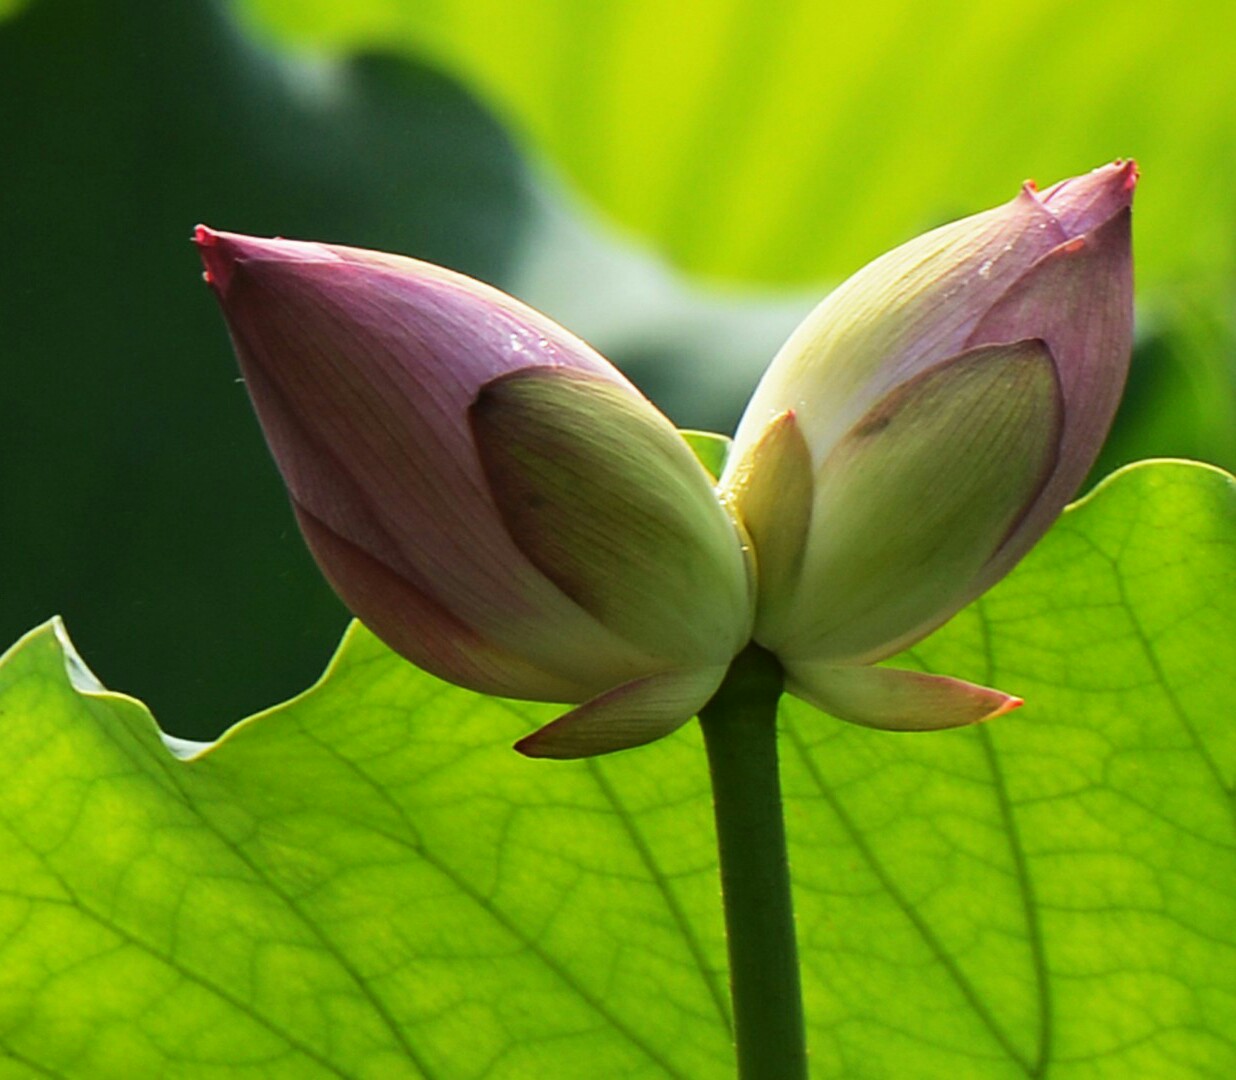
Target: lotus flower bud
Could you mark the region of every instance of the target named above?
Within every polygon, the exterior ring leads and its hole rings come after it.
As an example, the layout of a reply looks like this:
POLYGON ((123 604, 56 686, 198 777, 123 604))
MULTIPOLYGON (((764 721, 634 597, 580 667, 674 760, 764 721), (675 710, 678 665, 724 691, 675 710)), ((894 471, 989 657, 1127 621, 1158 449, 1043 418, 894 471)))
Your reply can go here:
POLYGON ((760 585, 754 639, 781 658, 790 690, 841 717, 873 726, 898 729, 946 727, 985 718, 1020 704, 1011 696, 958 681, 869 666, 920 639, 1001 578, 1049 527, 1088 473, 1111 423, 1127 373, 1132 329, 1130 206, 1137 175, 1133 162, 1118 162, 1039 192, 1029 183, 1011 203, 929 232, 876 260, 839 287, 794 332, 767 371, 741 421, 721 487, 752 536, 760 585))
POLYGON ((583 342, 506 295, 455 273, 398 256, 320 244, 256 239, 198 228, 196 238, 212 285, 225 314, 249 392, 308 544, 330 582, 351 610, 393 649, 434 674, 480 692, 582 705, 520 744, 531 755, 579 756, 645 743, 689 720, 716 690, 732 658, 749 639, 752 611, 748 565, 736 527, 714 492, 711 479, 672 425, 623 376, 583 342))

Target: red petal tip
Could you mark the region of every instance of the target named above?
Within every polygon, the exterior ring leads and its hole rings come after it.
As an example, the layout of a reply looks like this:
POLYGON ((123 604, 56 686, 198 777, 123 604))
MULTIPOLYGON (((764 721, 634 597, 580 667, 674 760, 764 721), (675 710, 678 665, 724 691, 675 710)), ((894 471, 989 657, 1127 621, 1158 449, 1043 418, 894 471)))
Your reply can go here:
POLYGON ((227 288, 231 278, 233 259, 227 255, 227 245, 223 244, 220 234, 206 226, 199 224, 194 229, 193 240, 196 244, 205 267, 204 280, 221 293, 227 288))
POLYGON ((1004 715, 1021 707, 1025 704, 1024 699, 1017 697, 1008 697, 998 708, 989 714, 985 719, 990 720, 1004 715))

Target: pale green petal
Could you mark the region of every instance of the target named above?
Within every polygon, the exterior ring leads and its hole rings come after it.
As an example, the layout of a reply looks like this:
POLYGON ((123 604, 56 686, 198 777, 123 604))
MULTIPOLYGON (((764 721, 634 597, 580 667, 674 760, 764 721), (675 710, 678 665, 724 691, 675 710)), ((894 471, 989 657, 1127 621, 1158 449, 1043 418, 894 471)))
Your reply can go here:
POLYGON ((964 726, 998 717, 1024 704, 1021 699, 1002 692, 957 679, 891 668, 798 663, 787 666, 787 688, 789 692, 839 719, 867 727, 891 731, 931 731, 964 726))
POLYGON ((1052 358, 1040 341, 974 349, 910 380, 885 397, 840 440, 818 470, 812 523, 796 603, 779 624, 761 621, 756 639, 786 660, 866 662, 888 656, 946 619, 957 608, 958 598, 1040 490, 1055 462, 1061 424, 1059 385, 1052 358))
POLYGON ((751 623, 750 587, 740 536, 714 491, 709 476, 671 424, 648 403, 610 381, 563 369, 535 368, 499 378, 483 389, 471 411, 473 433, 492 497, 517 547, 563 592, 610 629, 671 667, 725 664, 745 642, 751 623))
POLYGON ((762 624, 775 626, 787 617, 787 609, 795 602, 812 514, 814 480, 810 453, 793 411, 786 411, 772 421, 757 442, 736 462, 725 493, 747 532, 755 552, 757 571, 757 637, 762 624))

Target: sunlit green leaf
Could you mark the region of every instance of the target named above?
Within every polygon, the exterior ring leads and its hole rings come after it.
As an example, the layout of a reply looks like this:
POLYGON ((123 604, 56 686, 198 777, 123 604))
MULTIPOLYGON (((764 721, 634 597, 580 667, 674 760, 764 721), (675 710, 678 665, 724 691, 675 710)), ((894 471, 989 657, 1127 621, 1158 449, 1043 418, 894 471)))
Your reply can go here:
MULTIPOLYGON (((0 1045, 9 1077, 555 1077, 727 1077, 731 1072, 720 917, 704 761, 696 728, 650 747, 593 762, 529 762, 507 748, 553 710, 480 698, 416 672, 355 627, 322 682, 298 699, 244 723, 194 761, 173 760, 138 702, 99 690, 51 625, 29 634, 0 664, 0 866, 0 1045)), ((1027 698, 1025 709, 979 730, 913 737, 849 728, 793 702, 784 708, 783 758, 815 1077, 1227 1077, 1236 1071, 1236 851, 1232 795, 1236 734, 1228 713, 1236 662, 1236 497, 1230 476, 1200 467, 1167 463, 1129 470, 1073 511, 1010 579, 913 653, 920 666, 987 681, 1027 698)))
POLYGON ((919 667, 980 681, 1026 698, 1025 708, 983 727, 929 737, 885 736, 813 721, 806 708, 787 708, 786 772, 798 808, 798 910, 813 978, 817 1075, 888 1077, 1223 1077, 1236 1070, 1236 733, 1228 704, 1236 688, 1236 489, 1229 475, 1185 464, 1154 464, 1126 470, 1066 516, 1011 578, 909 654, 919 667))

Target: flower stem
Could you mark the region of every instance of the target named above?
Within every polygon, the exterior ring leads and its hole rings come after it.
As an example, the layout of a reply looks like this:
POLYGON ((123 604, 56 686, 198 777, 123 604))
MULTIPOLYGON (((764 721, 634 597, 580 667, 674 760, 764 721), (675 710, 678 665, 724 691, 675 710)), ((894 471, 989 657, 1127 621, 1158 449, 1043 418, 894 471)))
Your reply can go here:
POLYGON ((700 713, 712 781, 727 932, 739 1080, 806 1080, 807 1068, 804 1021, 778 767, 776 737, 777 704, 783 688, 783 673, 776 658, 753 644, 735 659, 723 685, 700 713))

